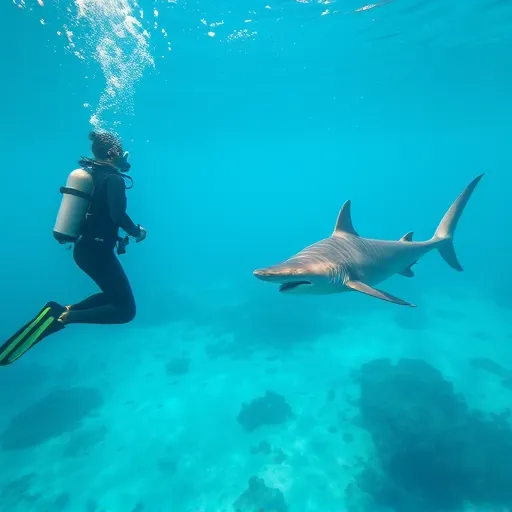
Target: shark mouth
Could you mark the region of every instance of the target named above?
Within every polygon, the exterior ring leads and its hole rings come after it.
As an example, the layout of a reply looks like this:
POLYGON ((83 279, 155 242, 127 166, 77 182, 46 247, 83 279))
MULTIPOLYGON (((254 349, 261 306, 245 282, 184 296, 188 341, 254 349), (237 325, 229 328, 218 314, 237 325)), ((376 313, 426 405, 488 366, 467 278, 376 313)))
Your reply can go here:
POLYGON ((290 282, 284 283, 280 286, 279 291, 282 292, 286 292, 296 288, 299 286, 304 285, 311 285, 312 283, 308 281, 293 281, 295 282, 290 282))

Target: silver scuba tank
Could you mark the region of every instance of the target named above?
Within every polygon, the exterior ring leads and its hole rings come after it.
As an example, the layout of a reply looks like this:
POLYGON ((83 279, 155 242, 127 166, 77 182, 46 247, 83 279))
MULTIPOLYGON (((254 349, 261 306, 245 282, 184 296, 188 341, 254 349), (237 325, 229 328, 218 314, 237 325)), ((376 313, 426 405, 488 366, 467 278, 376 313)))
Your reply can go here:
POLYGON ((72 171, 69 175, 65 187, 61 187, 60 191, 63 195, 53 231, 54 238, 61 244, 76 242, 80 235, 82 224, 85 219, 88 212, 91 201, 94 188, 94 182, 90 173, 82 168, 79 168, 72 171))

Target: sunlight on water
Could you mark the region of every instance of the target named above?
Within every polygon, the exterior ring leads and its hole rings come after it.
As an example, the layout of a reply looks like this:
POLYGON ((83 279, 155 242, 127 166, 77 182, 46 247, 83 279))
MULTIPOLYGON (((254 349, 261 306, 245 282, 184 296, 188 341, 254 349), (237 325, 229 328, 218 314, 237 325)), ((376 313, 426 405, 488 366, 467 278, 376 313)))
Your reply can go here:
MULTIPOLYGON (((54 34, 65 39, 65 49, 87 65, 98 64, 102 71, 105 83, 103 90, 97 102, 93 101, 85 102, 84 106, 91 109, 90 123, 96 128, 113 129, 119 122, 110 122, 108 118, 118 118, 122 114, 133 115, 135 87, 142 77, 146 69, 155 65, 150 49, 149 41, 151 36, 149 28, 145 28, 144 11, 135 0, 75 0, 72 4, 58 2, 50 3, 40 0, 13 0, 14 5, 25 10, 48 14, 48 18, 41 16, 38 22, 55 30, 54 34), (51 9, 55 9, 56 17, 51 14, 51 9)), ((156 21, 159 13, 154 8, 153 16, 156 21)), ((163 27, 160 31, 164 38, 168 35, 163 27)), ((157 29, 159 24, 155 21, 152 28, 157 29)))
POLYGON ((87 53, 95 56, 102 69, 106 84, 97 106, 90 120, 91 124, 97 128, 104 127, 105 123, 104 114, 109 112, 116 113, 122 112, 131 114, 133 107, 133 98, 136 83, 140 80, 147 66, 154 66, 154 61, 149 49, 149 33, 144 29, 140 20, 136 17, 139 11, 135 11, 137 3, 126 0, 76 0, 77 11, 76 24, 84 23, 88 25, 88 30, 83 37, 87 53))

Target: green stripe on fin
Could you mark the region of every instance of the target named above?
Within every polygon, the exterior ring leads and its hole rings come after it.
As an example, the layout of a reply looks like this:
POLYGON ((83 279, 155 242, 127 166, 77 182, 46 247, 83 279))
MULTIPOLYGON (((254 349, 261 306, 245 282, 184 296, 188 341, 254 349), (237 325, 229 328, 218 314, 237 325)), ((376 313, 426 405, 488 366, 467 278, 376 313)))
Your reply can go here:
POLYGON ((43 324, 37 329, 34 332, 23 344, 8 357, 9 362, 12 363, 27 351, 35 344, 38 342, 40 337, 46 330, 55 320, 55 317, 52 316, 45 320, 43 324))
POLYGON ((45 307, 40 313, 40 314, 23 329, 22 332, 17 335, 11 340, 3 351, 0 355, 0 360, 2 360, 6 357, 7 353, 14 349, 30 332, 31 330, 35 328, 38 323, 51 311, 51 307, 45 307))

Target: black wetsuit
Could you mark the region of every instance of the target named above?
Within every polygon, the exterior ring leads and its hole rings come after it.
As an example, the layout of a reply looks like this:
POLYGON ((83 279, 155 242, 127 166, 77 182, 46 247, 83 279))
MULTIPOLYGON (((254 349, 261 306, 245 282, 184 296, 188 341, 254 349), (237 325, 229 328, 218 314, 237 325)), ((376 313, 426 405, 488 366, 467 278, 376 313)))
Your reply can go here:
POLYGON ((73 255, 76 264, 93 279, 102 291, 72 306, 67 316, 66 323, 113 324, 128 323, 135 317, 136 309, 133 293, 126 275, 114 251, 119 235, 119 228, 123 229, 127 234, 136 237, 140 235, 140 228, 134 224, 126 212, 126 186, 123 178, 119 173, 108 166, 99 166, 93 171, 94 187, 93 200, 88 217, 84 223, 81 237, 75 245, 73 255))

